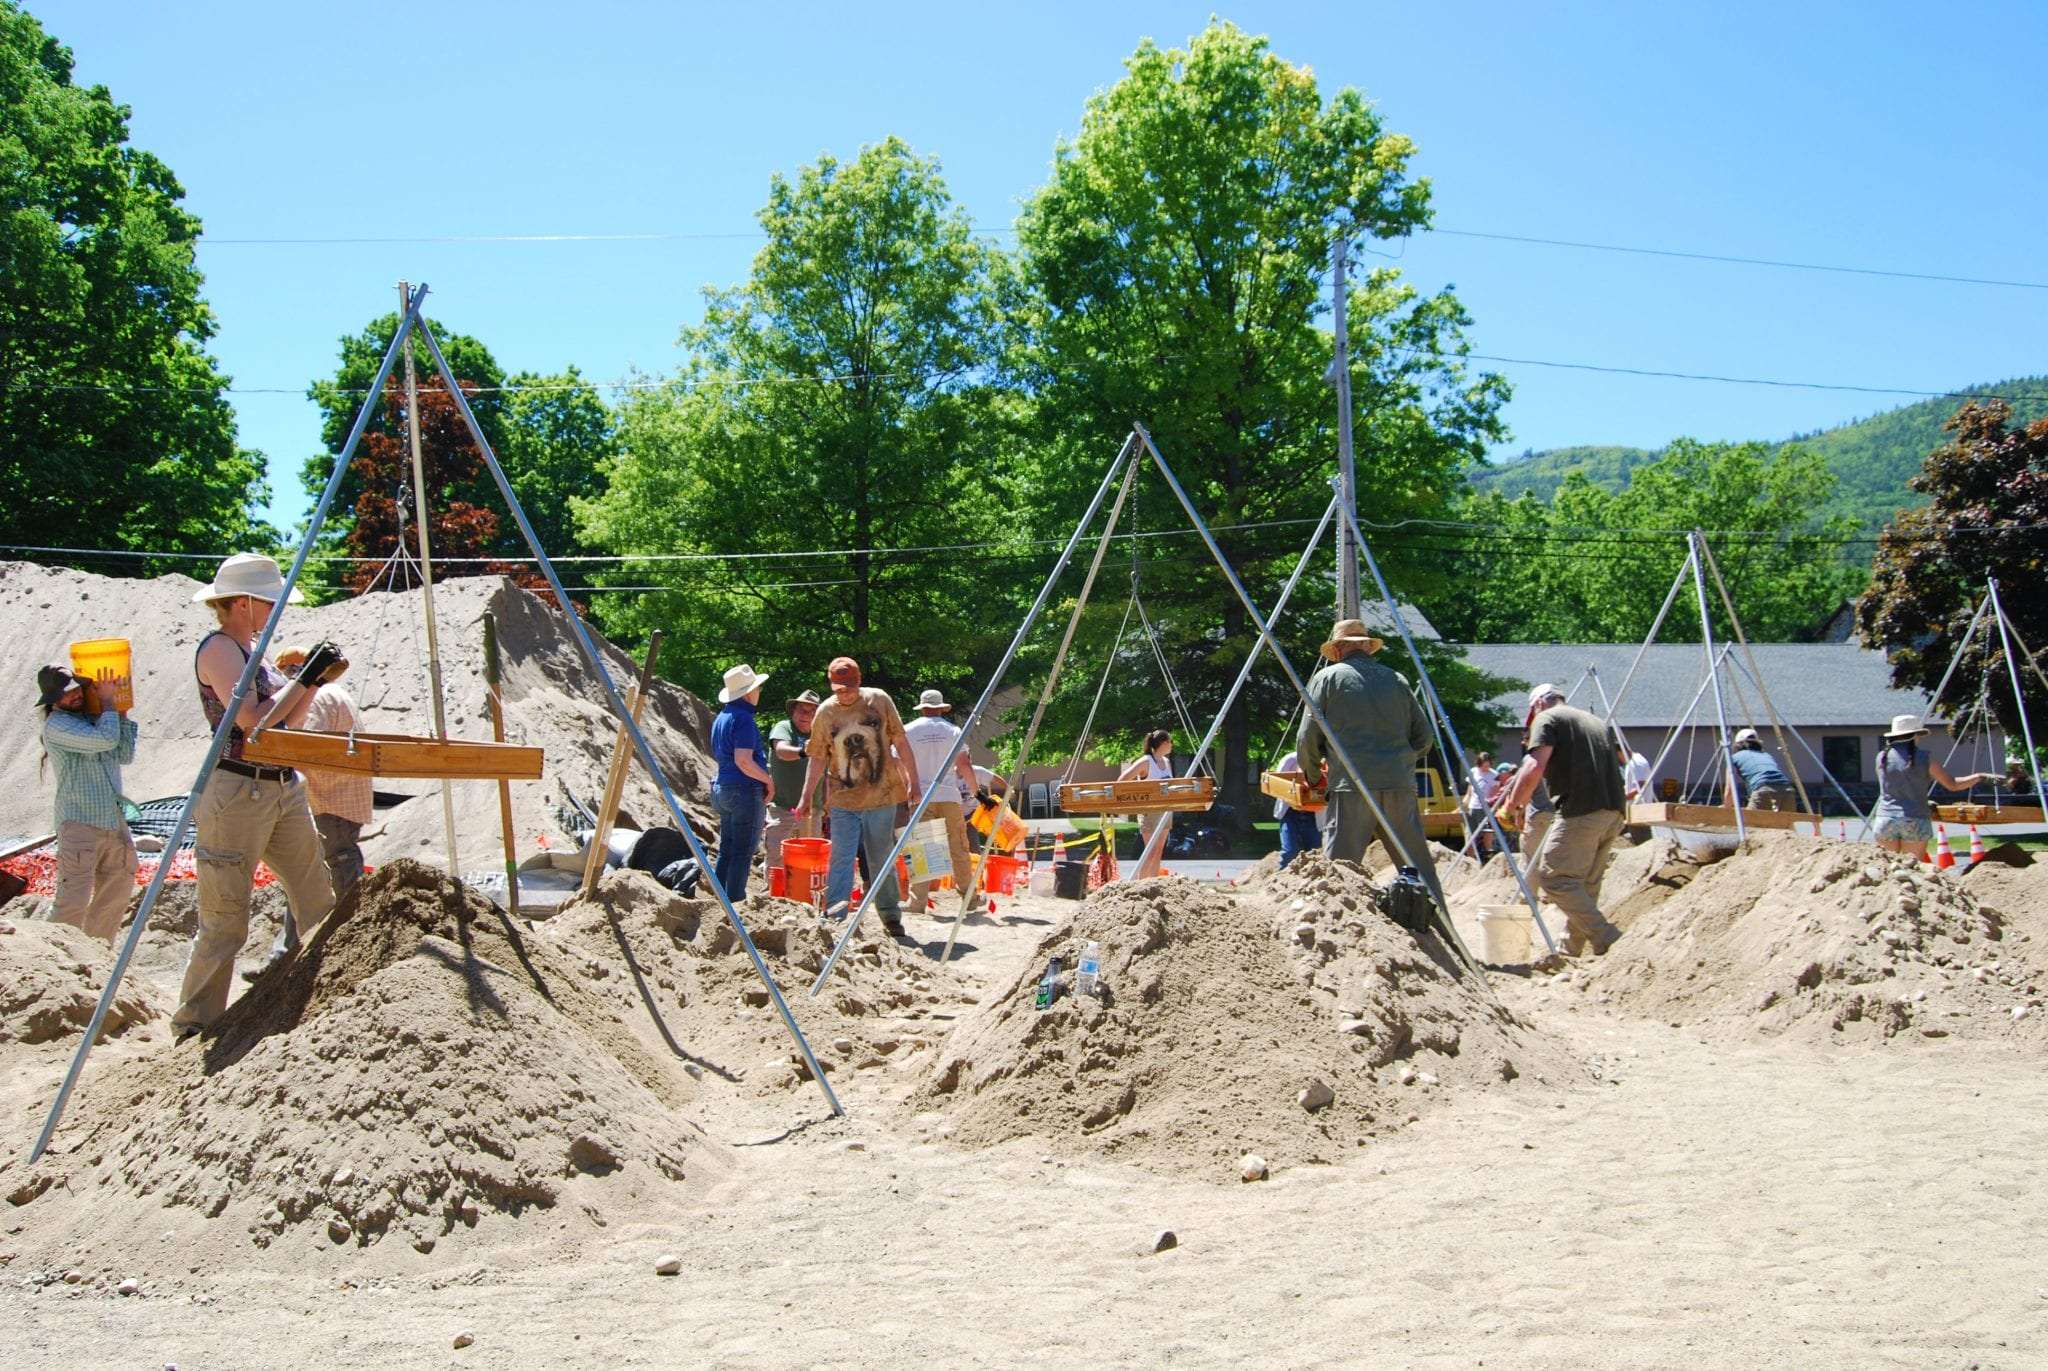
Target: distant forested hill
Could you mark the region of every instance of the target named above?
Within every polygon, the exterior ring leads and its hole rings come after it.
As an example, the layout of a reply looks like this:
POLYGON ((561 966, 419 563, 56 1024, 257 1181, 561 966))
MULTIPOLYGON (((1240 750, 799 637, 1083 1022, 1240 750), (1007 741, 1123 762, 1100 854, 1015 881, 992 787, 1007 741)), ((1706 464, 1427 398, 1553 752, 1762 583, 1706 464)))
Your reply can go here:
MULTIPOLYGON (((1870 528, 1881 525, 1897 510, 1920 502, 1904 485, 1943 438, 1942 424, 1964 401, 1947 397, 1925 400, 1843 425, 1792 438, 1824 456, 1840 483, 1824 514, 1848 513, 1870 528)), ((1546 501, 1570 472, 1582 471, 1597 484, 1610 489, 1622 489, 1632 468, 1655 458, 1656 452, 1621 446, 1575 446, 1530 453, 1475 475, 1473 485, 1515 497, 1528 490, 1546 501)), ((2048 376, 2033 376, 1967 388, 1964 395, 2002 395, 2012 400, 2016 418, 2024 423, 2048 414, 2048 376)))

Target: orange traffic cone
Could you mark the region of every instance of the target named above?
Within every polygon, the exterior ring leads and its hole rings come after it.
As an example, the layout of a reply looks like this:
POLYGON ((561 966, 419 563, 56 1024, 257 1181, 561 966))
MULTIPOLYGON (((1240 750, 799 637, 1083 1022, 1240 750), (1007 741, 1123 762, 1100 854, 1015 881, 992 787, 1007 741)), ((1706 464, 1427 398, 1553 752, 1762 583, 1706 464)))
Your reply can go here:
POLYGON ((1838 840, 1846 842, 1848 838, 1845 818, 1838 821, 1838 840))
POLYGON ((1968 853, 1968 864, 1973 867, 1985 857, 1985 849, 1981 835, 1976 824, 1972 822, 1969 826, 1970 842, 1968 853))
POLYGON ((1934 860, 1934 865, 1941 869, 1953 868, 1956 864, 1954 855, 1947 838, 1944 825, 1937 824, 1937 839, 1934 860))
POLYGON ((1055 862, 1065 862, 1068 858, 1067 849, 1063 833, 1056 833, 1053 850, 1053 858, 1055 862))

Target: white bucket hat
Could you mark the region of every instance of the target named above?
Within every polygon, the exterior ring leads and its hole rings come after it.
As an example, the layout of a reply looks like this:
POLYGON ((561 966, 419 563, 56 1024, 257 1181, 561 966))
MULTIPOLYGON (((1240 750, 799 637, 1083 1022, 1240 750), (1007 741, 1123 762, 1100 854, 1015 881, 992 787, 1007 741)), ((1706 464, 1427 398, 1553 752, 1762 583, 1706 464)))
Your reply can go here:
POLYGON ((937 689, 927 689, 921 692, 918 703, 918 709, 923 710, 929 709, 949 712, 953 708, 944 698, 942 692, 937 689))
MULTIPOLYGON (((275 604, 283 592, 283 579, 276 561, 268 556, 250 553, 239 553, 230 556, 222 562, 212 583, 191 596, 193 603, 208 603, 243 595, 275 604)), ((303 603, 303 594, 294 586, 288 599, 289 603, 303 603)))
POLYGON ((1914 714, 1901 714, 1893 717, 1891 724, 1884 736, 1888 739, 1895 739, 1925 736, 1932 731, 1922 724, 1921 716, 1914 714))
POLYGON ((1761 742, 1760 736, 1755 728, 1746 727, 1737 731, 1733 736, 1732 742, 1737 745, 1747 742, 1761 742))
POLYGON ((718 697, 719 703, 730 703, 751 693, 770 679, 767 673, 756 673, 749 664, 740 664, 724 672, 724 686, 718 697))

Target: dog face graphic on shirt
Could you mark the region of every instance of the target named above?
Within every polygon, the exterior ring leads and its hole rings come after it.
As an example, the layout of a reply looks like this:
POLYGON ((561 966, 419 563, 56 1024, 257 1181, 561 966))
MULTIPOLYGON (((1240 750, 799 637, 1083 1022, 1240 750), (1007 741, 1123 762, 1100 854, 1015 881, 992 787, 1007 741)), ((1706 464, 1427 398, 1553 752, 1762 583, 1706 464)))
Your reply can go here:
POLYGON ((832 779, 835 785, 851 790, 863 789, 880 781, 883 775, 884 753, 880 721, 870 713, 848 723, 836 732, 831 740, 832 758, 832 779))

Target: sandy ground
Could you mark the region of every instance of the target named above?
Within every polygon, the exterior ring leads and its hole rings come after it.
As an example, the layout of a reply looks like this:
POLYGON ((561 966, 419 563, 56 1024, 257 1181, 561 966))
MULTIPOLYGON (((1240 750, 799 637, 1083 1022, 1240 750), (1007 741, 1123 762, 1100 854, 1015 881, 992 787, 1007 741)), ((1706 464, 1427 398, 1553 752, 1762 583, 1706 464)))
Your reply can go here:
MULTIPOLYGON (((833 1121, 809 1082, 762 1094, 707 1081, 698 1121, 731 1159, 705 1188, 679 1191, 671 1213, 640 1212, 567 1242, 537 1224, 495 1246, 395 1256, 295 1232, 287 1261, 202 1262, 189 1210, 106 1236, 76 1285, 33 1285, 51 1258, 24 1252, 26 1209, 0 1211, 0 1310, 10 1367, 542 1366, 1259 1365, 1590 1367, 2047 1366, 2048 1084, 2036 1053, 1998 1042, 1902 1040, 1885 1050, 1726 1040, 1610 1013, 1568 982, 1495 976, 1509 1007, 1588 1066, 1569 1084, 1459 1094, 1337 1165, 1281 1168, 1265 1183, 1104 1163, 1027 1140, 975 1152, 948 1143, 938 1116, 914 1114, 915 1061, 833 1073, 850 1115, 833 1121), (653 1274, 663 1253, 682 1257, 680 1276, 653 1274), (1161 1229, 1180 1245, 1153 1253, 1161 1229)), ((1028 899, 965 931, 959 979, 937 978, 958 1003, 928 1011, 934 1030, 1014 975, 1065 905, 1028 899)), ((10 1054, 0 1104, 31 1135, 75 1039, 10 1054)), ((161 1024, 102 1046, 87 1079, 136 1054, 163 1050, 161 1024)), ((912 919, 912 932, 937 940, 944 925, 912 919)))

